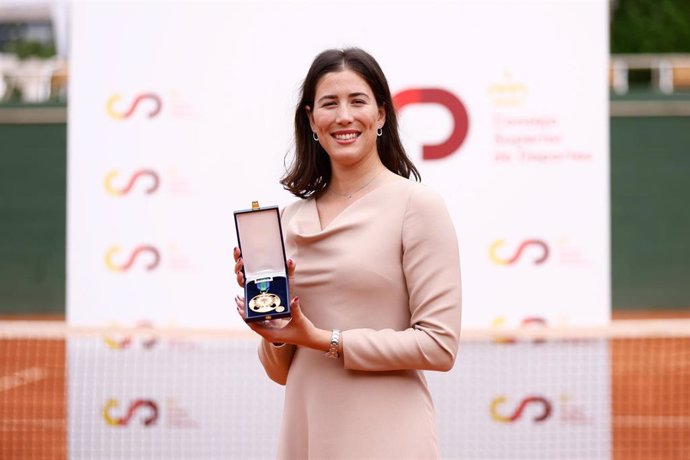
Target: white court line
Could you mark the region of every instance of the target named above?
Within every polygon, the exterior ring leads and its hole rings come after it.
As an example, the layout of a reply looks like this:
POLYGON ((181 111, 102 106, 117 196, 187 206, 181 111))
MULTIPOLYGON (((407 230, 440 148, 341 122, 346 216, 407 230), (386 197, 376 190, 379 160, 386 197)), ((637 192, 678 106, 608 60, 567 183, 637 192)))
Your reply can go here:
POLYGON ((48 429, 61 430, 66 429, 66 420, 62 418, 58 419, 12 419, 0 420, 0 432, 11 432, 20 431, 23 429, 30 429, 35 430, 36 428, 43 429, 48 429))
POLYGON ((38 367, 31 367, 16 372, 12 374, 0 377, 0 392, 6 391, 15 388, 45 379, 48 373, 45 369, 38 367))
POLYGON ((659 416, 635 415, 621 415, 612 417, 613 425, 628 428, 665 428, 669 429, 674 428, 690 428, 690 416, 683 415, 675 416, 657 415, 659 416))

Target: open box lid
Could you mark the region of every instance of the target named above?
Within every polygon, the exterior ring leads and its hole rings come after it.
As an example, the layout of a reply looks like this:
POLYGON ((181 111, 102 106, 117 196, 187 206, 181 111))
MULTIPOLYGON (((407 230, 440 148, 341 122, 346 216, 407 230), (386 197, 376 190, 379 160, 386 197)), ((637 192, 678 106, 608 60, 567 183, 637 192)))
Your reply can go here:
POLYGON ((287 276, 286 271, 284 247, 281 228, 279 210, 277 206, 242 211, 235 211, 234 215, 238 239, 244 264, 245 280, 250 281, 262 278, 277 276, 287 276))

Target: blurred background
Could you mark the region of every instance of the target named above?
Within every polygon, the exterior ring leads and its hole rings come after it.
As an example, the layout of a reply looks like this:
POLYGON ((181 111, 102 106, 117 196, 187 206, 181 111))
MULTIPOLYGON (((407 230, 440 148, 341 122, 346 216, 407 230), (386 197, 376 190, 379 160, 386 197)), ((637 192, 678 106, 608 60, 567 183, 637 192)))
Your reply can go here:
MULTIPOLYGON (((548 333, 543 318, 525 317, 520 330, 506 335, 500 316, 487 331, 474 331, 464 324, 461 364, 449 375, 429 374, 429 383, 440 399, 439 410, 445 452, 477 450, 462 458, 486 458, 486 445, 499 445, 518 459, 526 447, 541 458, 690 459, 690 321, 690 294, 690 213, 688 209, 690 161, 690 2, 686 0, 611 0, 609 6, 608 118, 610 166, 611 287, 612 325, 597 330, 557 330, 546 339, 533 333, 548 333), (669 321, 621 321, 668 317, 669 321), (568 458, 553 453, 570 452, 568 458)), ((146 446, 154 450, 127 458, 153 458, 160 445, 173 450, 158 458, 202 458, 197 449, 220 449, 204 458, 271 457, 273 450, 265 435, 277 429, 281 390, 266 379, 255 357, 255 344, 245 337, 156 336, 150 323, 140 323, 128 331, 97 329, 90 332, 66 326, 67 153, 69 90, 78 79, 75 73, 70 84, 70 5, 91 5, 66 1, 0 0, 0 458, 103 458, 146 446), (263 395, 260 405, 246 399, 248 391, 263 395), (143 444, 148 427, 159 430, 143 444)), ((148 32, 149 19, 119 12, 106 36, 138 28, 148 32)), ((577 90, 557 81, 558 104, 567 107, 577 96, 577 90)), ((194 60, 207 58, 191 47, 169 51, 194 60)), ((577 69, 570 82, 595 74, 604 77, 598 69, 577 69)), ((572 191, 577 200, 586 201, 581 195, 602 186, 601 182, 572 191)), ((530 81, 558 80, 527 64, 538 75, 530 81)), ((209 45, 227 61, 224 41, 209 45)), ((80 97, 73 91, 71 116, 78 113, 80 97)), ((89 42, 89 65, 93 65, 97 44, 89 42)), ((554 8, 555 1, 533 2, 530 6, 554 8)), ((72 54, 72 64, 84 60, 84 50, 72 54)), ((266 42, 266 50, 285 52, 278 44, 266 42)), ((597 230, 602 222, 588 221, 581 227, 597 230)), ((157 45, 166 42, 167 29, 160 29, 157 45)), ((194 75, 192 87, 204 86, 205 80, 194 75)), ((571 292, 584 288, 567 278, 571 292)), ((590 128, 603 126, 593 113, 590 128)), ((223 268, 217 268, 220 285, 225 283, 223 268)), ((586 316, 585 305, 575 302, 578 312, 586 316)), ((492 58, 485 45, 476 52, 492 58)), ((214 100, 231 101, 208 90, 214 100)), ((603 25, 604 0, 598 6, 603 25)), ((249 121, 262 123, 261 112, 249 121)), ((582 57, 569 55, 573 62, 582 62, 582 57)), ((209 130, 208 119, 197 125, 209 130)), ((604 264, 600 253, 593 265, 604 264)), ((83 285, 98 291, 88 279, 83 285)), ((188 113, 180 102, 181 118, 188 113)), ((127 50, 120 41, 113 48, 127 50)), ((573 211, 559 202, 559 210, 573 211)), ((242 101, 232 100, 242 110, 242 101)))
MULTIPOLYGON (((610 118, 612 303, 614 315, 682 315, 690 311, 690 214, 687 203, 690 193, 686 178, 690 168, 690 2, 684 0, 619 0, 610 2, 610 118)), ((69 41, 68 37, 69 3, 60 2, 4 0, 0 5, 0 316, 32 316, 64 318, 65 304, 66 173, 69 41)))

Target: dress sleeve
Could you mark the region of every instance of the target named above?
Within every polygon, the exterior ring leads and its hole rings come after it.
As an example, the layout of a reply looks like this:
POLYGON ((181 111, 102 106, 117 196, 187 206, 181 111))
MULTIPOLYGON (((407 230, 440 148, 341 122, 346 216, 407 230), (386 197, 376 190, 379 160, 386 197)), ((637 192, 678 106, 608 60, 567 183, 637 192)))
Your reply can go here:
POLYGON ((402 263, 409 296, 410 327, 402 331, 387 329, 375 331, 370 329, 351 329, 343 332, 343 352, 345 369, 371 371, 385 371, 411 369, 449 371, 453 366, 459 345, 461 314, 461 284, 459 254, 456 232, 442 198, 429 189, 420 186, 411 194, 403 220, 402 237, 402 263))
POLYGON ((296 347, 288 344, 278 347, 274 346, 264 339, 262 339, 258 351, 260 361, 262 364, 266 373, 270 379, 281 385, 285 385, 288 373, 296 347))

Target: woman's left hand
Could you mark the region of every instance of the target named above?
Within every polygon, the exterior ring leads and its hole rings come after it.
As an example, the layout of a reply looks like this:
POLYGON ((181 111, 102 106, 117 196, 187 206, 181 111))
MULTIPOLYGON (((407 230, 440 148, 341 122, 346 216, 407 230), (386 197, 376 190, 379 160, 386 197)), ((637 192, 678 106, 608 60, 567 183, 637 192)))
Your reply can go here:
MULTIPOLYGON (((257 322, 251 322, 247 323, 250 328, 261 336, 266 340, 273 343, 284 343, 313 348, 320 349, 319 342, 319 332, 325 332, 316 328, 310 320, 301 312, 299 296, 292 299, 290 306, 291 310, 291 318, 283 319, 276 319, 257 322)), ((245 298, 236 295, 235 299, 238 312, 244 319, 245 315, 245 298)))

